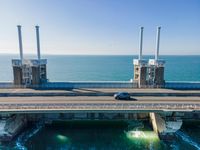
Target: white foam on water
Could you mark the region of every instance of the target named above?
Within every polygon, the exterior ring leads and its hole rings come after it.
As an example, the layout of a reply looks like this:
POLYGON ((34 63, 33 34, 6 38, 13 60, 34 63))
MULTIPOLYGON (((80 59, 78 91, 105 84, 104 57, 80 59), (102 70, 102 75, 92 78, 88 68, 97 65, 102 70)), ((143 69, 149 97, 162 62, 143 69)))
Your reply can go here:
POLYGON ((179 131, 177 131, 176 134, 180 137, 181 137, 182 140, 193 146, 199 150, 200 150, 200 144, 193 140, 190 136, 183 132, 179 131))
POLYGON ((28 131, 23 133, 17 138, 16 142, 15 146, 16 144, 15 148, 21 150, 27 150, 27 148, 25 146, 25 142, 29 140, 27 139, 29 139, 34 135, 38 133, 42 128, 44 125, 43 123, 39 123, 35 125, 37 126, 36 127, 28 131))
POLYGON ((173 142, 170 146, 171 149, 174 150, 179 150, 180 149, 178 144, 175 142, 173 142))

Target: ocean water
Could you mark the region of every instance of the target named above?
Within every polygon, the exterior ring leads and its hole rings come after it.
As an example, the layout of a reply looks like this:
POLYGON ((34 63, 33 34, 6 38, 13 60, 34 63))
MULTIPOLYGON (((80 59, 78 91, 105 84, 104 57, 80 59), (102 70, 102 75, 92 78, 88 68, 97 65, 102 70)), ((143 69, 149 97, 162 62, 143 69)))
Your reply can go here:
MULTIPOLYGON (((48 62, 47 66, 48 78, 51 81, 100 81, 98 80, 105 81, 128 81, 133 78, 133 59, 138 57, 136 56, 76 56, 60 55, 56 56, 50 55, 44 55, 43 58, 47 58, 48 62)), ((165 75, 165 79, 168 81, 200 81, 200 56, 161 56, 161 60, 162 59, 166 60, 165 75)), ((20 58, 16 55, 0 55, 0 81, 12 81, 13 79, 11 60, 13 58, 20 58)), ((28 55, 27 58, 33 58, 36 56, 28 55)), ((153 58, 153 56, 145 56, 145 58, 153 58)))
MULTIPOLYGON (((20 135, 10 143, 0 143, 0 150, 53 150, 158 150, 166 150, 170 149, 175 150, 200 150, 200 123, 184 123, 182 129, 176 133, 176 138, 172 141, 164 142, 166 141, 161 141, 153 131, 149 124, 141 121, 130 128, 128 125, 116 126, 116 124, 109 125, 95 125, 91 123, 84 127, 77 124, 72 125, 68 124, 45 126, 42 124, 38 124, 34 126, 30 126, 25 132, 20 135), (138 133, 133 135, 132 132, 138 133)), ((133 66, 132 62, 133 58, 138 58, 135 56, 55 56, 47 55, 42 57, 48 59, 48 63, 47 67, 48 77, 50 81, 128 81, 133 77, 133 66)), ((165 80, 169 81, 200 81, 200 56, 161 56, 161 58, 166 60, 165 80)), ((19 57, 16 55, 0 55, 0 81, 12 81, 13 78, 12 73, 11 59, 19 57)), ((28 58, 34 58, 34 56, 29 55, 28 58)), ((148 58, 153 56, 144 56, 148 58)))

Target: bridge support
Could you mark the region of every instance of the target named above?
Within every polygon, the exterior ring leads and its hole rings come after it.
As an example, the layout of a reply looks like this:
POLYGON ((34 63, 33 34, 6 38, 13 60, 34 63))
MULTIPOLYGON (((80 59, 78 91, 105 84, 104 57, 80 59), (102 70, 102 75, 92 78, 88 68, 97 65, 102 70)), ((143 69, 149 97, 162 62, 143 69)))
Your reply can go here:
POLYGON ((27 124, 27 119, 26 115, 21 115, 18 114, 8 117, 5 118, 0 120, 0 142, 3 141, 10 141, 18 134, 23 131, 24 127, 25 128, 27 124))
POLYGON ((47 60, 45 59, 41 59, 40 53, 40 49, 39 32, 39 26, 36 26, 36 30, 37 46, 37 51, 38 59, 24 59, 23 54, 22 38, 21 31, 21 26, 19 25, 17 26, 18 30, 19 42, 20 55, 20 59, 13 59, 12 61, 13 71, 14 81, 14 85, 16 85, 20 87, 23 86, 29 86, 31 85, 36 86, 47 82, 47 77, 46 68, 47 60))
POLYGON ((176 131, 180 129, 182 125, 182 120, 174 118, 170 120, 165 120, 160 114, 156 113, 151 113, 149 114, 150 116, 150 120, 152 124, 153 130, 158 134, 161 139, 167 139, 173 137, 173 135, 176 131))
POLYGON ((141 88, 146 87, 147 81, 146 79, 147 75, 147 61, 143 59, 142 58, 143 39, 143 29, 145 28, 141 27, 140 30, 140 40, 139 47, 140 51, 139 54, 138 59, 134 59, 133 61, 134 69, 134 80, 138 82, 138 87, 141 88))

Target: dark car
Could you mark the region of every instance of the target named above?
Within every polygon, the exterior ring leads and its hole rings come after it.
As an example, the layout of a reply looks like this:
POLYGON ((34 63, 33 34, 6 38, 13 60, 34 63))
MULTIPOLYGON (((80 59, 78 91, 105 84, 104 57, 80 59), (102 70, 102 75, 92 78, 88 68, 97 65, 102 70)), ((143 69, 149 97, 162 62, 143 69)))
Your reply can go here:
POLYGON ((131 98, 130 94, 127 92, 119 92, 115 94, 114 93, 114 98, 118 100, 130 100, 131 98))

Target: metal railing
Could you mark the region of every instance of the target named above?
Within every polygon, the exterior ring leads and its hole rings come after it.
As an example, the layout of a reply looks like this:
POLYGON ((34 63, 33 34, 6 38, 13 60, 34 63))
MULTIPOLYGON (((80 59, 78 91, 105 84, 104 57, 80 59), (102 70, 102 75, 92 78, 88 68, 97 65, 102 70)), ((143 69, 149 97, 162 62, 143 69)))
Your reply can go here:
POLYGON ((147 103, 143 104, 125 103, 47 103, 49 104, 45 103, 42 104, 38 103, 39 104, 36 103, 32 104, 0 104, 0 112, 4 112, 6 111, 10 112, 13 111, 17 112, 24 111, 22 112, 35 111, 37 112, 42 111, 55 111, 59 110, 64 111, 68 110, 69 111, 88 111, 92 110, 99 111, 97 110, 104 111, 131 111, 200 111, 200 104, 196 103, 191 104, 189 103, 147 103))

